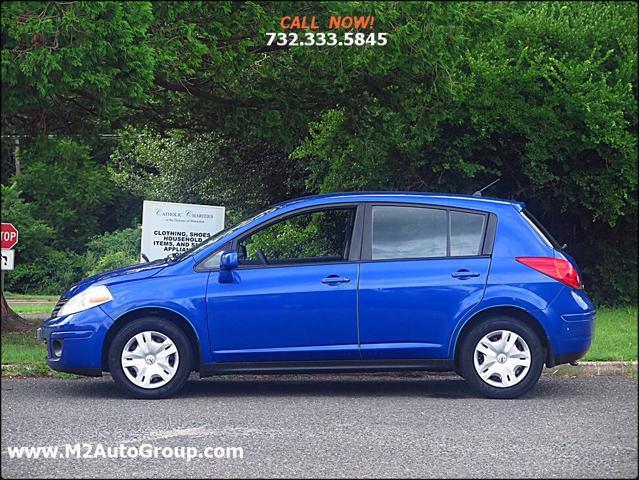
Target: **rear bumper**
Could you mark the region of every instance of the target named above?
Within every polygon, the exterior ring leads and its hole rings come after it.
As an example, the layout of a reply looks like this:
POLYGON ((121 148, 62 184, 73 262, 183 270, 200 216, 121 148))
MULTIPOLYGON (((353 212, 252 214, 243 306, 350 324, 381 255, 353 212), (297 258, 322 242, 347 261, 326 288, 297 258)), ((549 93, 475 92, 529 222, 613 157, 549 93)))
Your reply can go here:
POLYGON ((592 342, 596 319, 596 311, 594 305, 583 292, 566 287, 554 302, 544 312, 546 317, 545 326, 549 337, 551 349, 546 362, 548 367, 571 362, 583 357, 588 351, 592 342))
POLYGON ((581 358, 586 354, 588 350, 586 350, 581 352, 575 353, 562 354, 554 356, 545 363, 548 368, 553 367, 557 365, 569 363, 573 362, 581 358))

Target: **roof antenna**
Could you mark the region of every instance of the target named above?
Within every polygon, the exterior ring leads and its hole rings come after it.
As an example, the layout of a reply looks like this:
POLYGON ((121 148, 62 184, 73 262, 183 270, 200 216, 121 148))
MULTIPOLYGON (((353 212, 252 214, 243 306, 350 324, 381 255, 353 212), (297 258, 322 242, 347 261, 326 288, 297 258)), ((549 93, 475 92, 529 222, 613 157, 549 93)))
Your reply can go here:
POLYGON ((479 190, 475 191, 472 195, 474 197, 481 197, 483 191, 489 188, 501 180, 501 178, 497 178, 496 180, 485 186, 479 190))

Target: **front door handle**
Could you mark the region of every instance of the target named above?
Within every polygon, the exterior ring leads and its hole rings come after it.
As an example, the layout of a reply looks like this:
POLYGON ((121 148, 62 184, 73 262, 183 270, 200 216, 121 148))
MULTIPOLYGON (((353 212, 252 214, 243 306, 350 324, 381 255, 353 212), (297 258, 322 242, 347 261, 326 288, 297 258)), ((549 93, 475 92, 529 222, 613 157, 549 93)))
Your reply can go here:
POLYGON ((481 276, 480 275, 480 273, 476 272, 470 271, 467 269, 461 269, 457 271, 452 273, 451 275, 453 278, 464 279, 481 276))
POLYGON ((324 284, 332 285, 336 285, 340 283, 346 283, 350 282, 350 279, 346 277, 342 277, 338 275, 330 275, 320 280, 324 284))

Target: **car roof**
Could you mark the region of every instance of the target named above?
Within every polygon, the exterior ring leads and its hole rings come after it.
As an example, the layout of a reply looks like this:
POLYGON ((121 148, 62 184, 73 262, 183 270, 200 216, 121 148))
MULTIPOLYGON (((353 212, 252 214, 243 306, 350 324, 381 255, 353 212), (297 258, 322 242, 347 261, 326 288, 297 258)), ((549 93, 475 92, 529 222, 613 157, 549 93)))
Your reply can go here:
POLYGON ((505 206, 514 207, 519 210, 525 209, 525 204, 518 201, 497 198, 459 194, 422 192, 394 191, 365 191, 361 192, 337 192, 304 197, 283 202, 277 207, 289 207, 305 205, 319 205, 325 203, 360 202, 416 203, 420 203, 465 208, 501 208, 505 206))

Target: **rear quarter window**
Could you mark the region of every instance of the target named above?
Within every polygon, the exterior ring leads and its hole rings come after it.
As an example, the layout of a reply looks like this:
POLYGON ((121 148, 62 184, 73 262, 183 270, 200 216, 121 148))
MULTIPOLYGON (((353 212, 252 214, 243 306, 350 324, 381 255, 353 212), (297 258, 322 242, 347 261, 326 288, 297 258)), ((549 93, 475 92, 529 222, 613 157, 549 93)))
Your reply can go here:
POLYGON ((561 249, 560 245, 557 241, 536 217, 525 208, 521 213, 523 218, 524 218, 543 241, 549 246, 557 249, 561 249))

